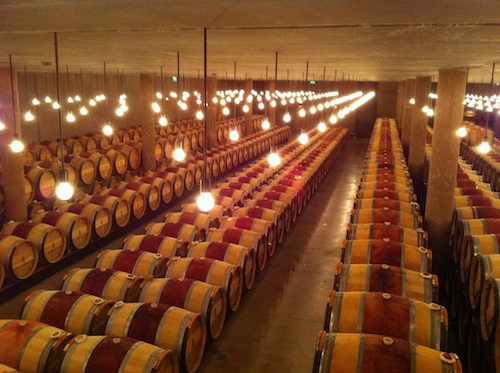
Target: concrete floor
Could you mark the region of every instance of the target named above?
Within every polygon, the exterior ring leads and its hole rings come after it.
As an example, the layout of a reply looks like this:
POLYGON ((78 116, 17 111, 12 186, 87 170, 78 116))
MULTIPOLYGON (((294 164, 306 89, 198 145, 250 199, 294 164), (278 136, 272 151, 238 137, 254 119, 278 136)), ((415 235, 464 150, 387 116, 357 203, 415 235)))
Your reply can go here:
MULTIPOLYGON (((341 249, 354 199, 366 150, 368 139, 355 139, 349 141, 347 146, 299 217, 273 257, 269 259, 265 270, 258 274, 253 288, 244 295, 239 309, 228 318, 221 336, 207 348, 199 373, 244 372, 254 373, 261 372, 285 373, 292 372, 310 372, 312 368, 317 334, 322 329, 327 293, 332 287, 335 268, 340 259, 341 249)), ((31 288, 8 301, 0 305, 0 318, 17 318, 23 299, 35 288, 31 288)), ((66 269, 37 284, 37 288, 58 289, 66 269)), ((95 261, 98 251, 72 265, 74 267, 91 267, 95 261)), ((122 237, 106 246, 113 248, 121 247, 122 237)), ((144 233, 144 224, 139 224, 130 233, 144 233)), ((154 221, 162 221, 164 214, 160 214, 154 221)), ((171 211, 179 211, 180 207, 174 206, 171 211)))

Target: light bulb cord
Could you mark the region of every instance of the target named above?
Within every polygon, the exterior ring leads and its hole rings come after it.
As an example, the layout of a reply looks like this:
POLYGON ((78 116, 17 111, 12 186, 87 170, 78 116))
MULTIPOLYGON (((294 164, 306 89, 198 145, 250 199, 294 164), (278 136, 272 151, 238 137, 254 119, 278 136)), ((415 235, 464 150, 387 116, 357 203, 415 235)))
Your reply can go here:
POLYGON ((13 115, 14 133, 14 137, 17 138, 17 127, 16 112, 15 107, 14 86, 13 66, 12 61, 12 55, 9 55, 10 76, 11 84, 11 93, 12 105, 13 115))
POLYGON ((61 154, 61 172, 63 175, 65 182, 67 175, 65 169, 64 152, 63 133, 61 111, 60 89, 59 72, 58 44, 57 32, 55 32, 54 35, 55 62, 56 76, 56 87, 57 101, 59 104, 59 108, 57 109, 58 113, 59 134, 60 140, 60 145, 59 143, 61 154))

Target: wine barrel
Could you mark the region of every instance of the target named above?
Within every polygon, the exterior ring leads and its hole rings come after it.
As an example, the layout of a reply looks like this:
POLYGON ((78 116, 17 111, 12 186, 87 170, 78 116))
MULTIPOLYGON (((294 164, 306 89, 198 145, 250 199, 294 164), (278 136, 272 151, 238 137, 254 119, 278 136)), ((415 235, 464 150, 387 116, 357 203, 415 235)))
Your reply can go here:
POLYGON ((374 334, 354 333, 327 333, 323 330, 319 336, 316 349, 315 366, 314 372, 322 373, 339 372, 345 373, 366 372, 405 372, 426 373, 430 372, 449 373, 462 373, 462 365, 457 355, 443 352, 397 338, 374 334))
POLYGON ((211 190, 211 194, 215 196, 227 197, 232 198, 235 202, 236 205, 243 206, 243 204, 246 198, 247 198, 247 194, 243 191, 238 189, 228 188, 223 188, 221 189, 213 189, 211 190))
POLYGON ((448 315, 446 308, 434 303, 426 303, 412 299, 387 293, 375 292, 337 292, 333 290, 328 293, 327 308, 324 329, 330 333, 366 333, 379 334, 397 338, 441 351, 446 350, 448 335, 448 315))
POLYGON ((13 281, 25 279, 31 276, 35 270, 38 264, 39 256, 37 249, 33 243, 25 239, 16 236, 1 234, 0 232, 0 264, 2 264, 4 268, 4 277, 13 281))
POLYGON ((482 290, 484 282, 489 278, 500 278, 500 254, 484 255, 477 254, 472 259, 470 269, 470 277, 468 281, 468 297, 471 308, 476 309, 479 304, 482 290))
POLYGON ((62 363, 61 372, 73 373, 88 372, 96 372, 117 373, 127 371, 150 373, 163 373, 178 372, 177 360, 172 351, 163 349, 145 342, 139 341, 135 339, 126 337, 96 336, 88 336, 84 334, 79 334, 69 341, 65 349, 64 359, 62 363))
POLYGON ((486 196, 492 198, 500 198, 500 193, 491 191, 489 190, 485 190, 477 188, 455 188, 455 192, 454 195, 456 196, 475 195, 482 196, 486 196))
POLYGON ((157 186, 153 185, 149 183, 137 182, 132 181, 130 182, 123 182, 118 184, 118 188, 123 188, 135 191, 144 195, 146 202, 147 200, 147 205, 151 211, 155 211, 159 208, 161 200, 160 191, 157 186))
POLYGON ((3 225, 1 233, 5 234, 17 236, 25 239, 34 244, 37 249, 39 254, 39 258, 42 263, 55 263, 62 259, 65 254, 67 245, 65 233, 61 229, 44 223, 24 222, 14 222, 3 225))
POLYGON ((172 172, 160 171, 154 172, 146 172, 146 176, 164 179, 166 182, 169 182, 173 189, 173 191, 176 197, 182 196, 184 189, 185 184, 184 180, 181 176, 176 173, 172 172))
POLYGON ((128 166, 128 162, 127 158, 125 154, 114 149, 98 149, 97 151, 101 154, 105 154, 111 160, 112 168, 112 175, 123 175, 126 171, 128 166))
POLYGON ((97 173, 97 169, 95 163, 87 158, 81 157, 74 157, 68 156, 70 157, 65 157, 65 162, 70 165, 71 165, 75 168, 77 175, 77 180, 85 185, 91 185, 95 181, 97 173))
POLYGON ((219 337, 225 323, 227 302, 223 287, 208 284, 200 281, 189 279, 177 279, 168 278, 164 279, 150 279, 143 282, 139 302, 168 304, 169 305, 183 308, 190 311, 199 313, 203 316, 206 323, 207 331, 208 335, 213 339, 219 337))
POLYGON ((64 204, 59 207, 60 210, 69 212, 86 217, 89 221, 92 228, 93 235, 97 237, 105 237, 110 231, 112 227, 112 221, 113 223, 111 212, 108 208, 96 204, 90 203, 83 203, 76 202, 64 204))
POLYGON ((100 195, 96 196, 88 195, 83 199, 82 203, 87 203, 96 204, 105 207, 110 211, 113 218, 114 223, 119 227, 124 227, 129 221, 131 213, 131 209, 129 203, 124 199, 110 195, 100 195))
POLYGON ((412 214, 390 209, 387 207, 376 209, 361 209, 363 210, 356 209, 351 211, 351 223, 354 224, 381 223, 389 222, 391 224, 409 228, 417 229, 422 227, 423 220, 421 216, 417 214, 412 214))
POLYGON ((45 223, 59 228, 65 233, 68 244, 77 249, 82 249, 88 245, 91 239, 92 229, 89 221, 85 216, 81 216, 70 212, 54 211, 49 211, 47 212, 42 212, 33 216, 32 219, 35 223, 45 223))
POLYGON ((454 207, 457 208, 463 207, 482 206, 489 206, 491 207, 500 208, 500 199, 497 199, 485 196, 468 195, 466 196, 454 196, 454 207))
POLYGON ((63 354, 63 349, 72 335, 63 330, 37 321, 27 320, 0 320, 0 360, 2 363, 12 367, 22 372, 34 372, 38 373, 59 371, 63 354))
POLYGON ((366 239, 345 240, 343 246, 341 262, 345 264, 386 264, 414 271, 432 273, 432 254, 431 250, 425 248, 408 245, 386 238, 382 239, 364 240, 366 239))
POLYGON ((257 258, 257 265, 259 270, 263 270, 267 261, 267 244, 262 238, 261 234, 247 229, 235 228, 221 228, 217 229, 210 229, 205 240, 208 242, 217 242, 221 241, 226 242, 233 243, 251 248, 255 250, 257 258))
MULTIPOLYGON (((62 163, 58 160, 47 160, 41 161, 36 163, 35 165, 44 168, 53 172, 55 176, 56 180, 56 186, 57 184, 57 180, 61 172, 62 168, 62 163)), ((77 185, 79 181, 78 176, 77 170, 72 164, 66 163, 65 165, 65 169, 67 173, 68 182, 73 186, 77 185)))
POLYGON ((177 223, 149 223, 146 227, 146 234, 151 235, 159 235, 173 237, 188 243, 194 241, 196 237, 197 233, 197 227, 193 225, 189 224, 177 223))
MULTIPOLYGON (((110 196, 117 197, 117 203, 120 203, 120 201, 126 201, 127 205, 130 209, 129 213, 136 219, 141 219, 144 215, 146 210, 147 204, 145 195, 141 192, 136 192, 135 190, 127 189, 114 188, 112 189, 104 189, 98 197, 105 196, 110 196)), ((124 220, 119 224, 117 220, 117 225, 121 227, 125 226, 129 222, 124 220)))
POLYGON ((244 206, 245 207, 255 207, 266 208, 271 209, 277 211, 280 217, 283 221, 284 231, 288 232, 291 226, 291 218, 288 206, 284 202, 268 199, 253 199, 251 200, 246 200, 244 206))
POLYGON ((135 170, 139 168, 141 164, 141 151, 136 147, 131 146, 124 144, 117 144, 119 145, 114 145, 113 149, 118 151, 122 153, 126 156, 128 165, 129 165, 132 170, 135 170))
POLYGON ((199 209, 196 203, 188 203, 182 205, 181 208, 182 208, 181 212, 199 214, 199 213, 208 215, 211 219, 210 226, 213 227, 218 227, 223 216, 224 216, 225 212, 224 206, 216 204, 214 206, 210 211, 206 212, 199 209))
POLYGON ((263 247, 264 252, 257 251, 258 264, 260 270, 264 270, 267 260, 268 252, 271 251, 272 247, 276 245, 276 235, 274 230, 270 228, 270 223, 266 220, 248 217, 226 217, 221 220, 220 227, 221 229, 226 228, 237 228, 245 230, 250 230, 259 234, 262 244, 259 244, 258 251, 263 247))
POLYGON ((220 260, 237 266, 241 267, 243 271, 244 282, 246 289, 250 289, 253 285, 255 279, 257 267, 255 249, 227 242, 195 242, 189 245, 187 256, 199 258, 202 257, 220 260))
POLYGON ((206 233, 211 226, 212 222, 210 215, 201 213, 177 212, 168 212, 165 216, 165 223, 181 223, 193 225, 197 227, 197 233, 195 239, 201 241, 205 241, 206 233))
POLYGON ((62 329, 74 334, 104 334, 108 317, 107 313, 115 303, 92 295, 80 292, 52 290, 45 290, 41 289, 31 292, 23 303, 20 314, 23 319, 39 321, 62 329))
POLYGON ((35 198, 40 199, 45 199, 50 198, 55 195, 56 182, 56 178, 55 174, 51 171, 47 169, 41 167, 37 167, 25 166, 24 170, 25 174, 32 183, 34 191, 35 198))
POLYGON ((500 278, 489 278, 484 281, 481 293, 479 308, 479 316, 481 332, 481 335, 484 341, 488 342, 489 341, 497 345, 499 340, 500 330, 500 325, 498 321, 500 314, 500 278))
POLYGON ((281 243, 284 235, 284 226, 283 219, 279 216, 278 212, 272 209, 268 209, 259 207, 242 207, 234 210, 233 213, 233 217, 247 217, 256 218, 268 221, 270 224, 270 230, 272 230, 275 237, 274 239, 268 240, 270 244, 268 252, 269 256, 273 256, 276 248, 277 243, 281 243))
POLYGON ((223 189, 238 189, 245 192, 247 195, 251 195, 254 191, 255 188, 252 184, 240 182, 236 182, 232 181, 234 182, 225 182, 219 183, 217 184, 218 188, 223 189))
POLYGON ((69 139, 64 140, 64 143, 67 148, 69 153, 74 155, 78 155, 82 153, 84 149, 83 142, 76 138, 71 138, 69 139))
POLYGON ((47 160, 52 158, 52 153, 51 149, 46 146, 40 144, 36 144, 29 148, 34 154, 35 156, 37 161, 47 160))
POLYGON ((200 365, 204 352, 207 337, 205 323, 199 313, 195 313, 176 307, 165 304, 149 303, 127 303, 117 302, 109 312, 110 317, 106 327, 106 335, 118 337, 128 337, 143 341, 157 346, 172 351, 177 358, 182 369, 187 372, 195 372, 200 365))
POLYGON ((354 204, 354 208, 363 210, 368 209, 382 209, 386 208, 410 214, 419 213, 420 210, 418 202, 410 202, 410 203, 402 201, 392 199, 388 198, 364 199, 360 199, 356 198, 354 204))
POLYGON ((157 177, 143 176, 145 177, 136 177, 131 180, 137 182, 149 184, 157 188, 157 189, 162 201, 165 203, 169 203, 171 200, 173 195, 173 191, 172 186, 170 182, 164 179, 157 177))
POLYGON ((334 282, 334 290, 341 291, 365 291, 386 292, 391 294, 404 296, 410 298, 428 303, 437 302, 438 296, 438 280, 436 275, 408 270, 384 264, 380 265, 370 265, 358 264, 344 265, 340 262, 337 267, 337 271, 334 282))
POLYGON ((212 194, 214 199, 214 204, 222 206, 224 210, 223 211, 223 215, 231 216, 235 206, 235 201, 233 198, 225 196, 217 195, 212 194))
POLYGON ((358 190, 356 193, 358 199, 389 199, 396 200, 408 203, 415 202, 416 200, 416 195, 412 193, 408 193, 391 190, 378 189, 374 190, 366 189, 364 190, 358 190))
POLYGON ((349 224, 346 238, 350 240, 359 239, 381 239, 388 238, 391 240, 397 241, 414 246, 421 247, 427 247, 427 232, 419 228, 415 229, 407 228, 392 224, 388 223, 360 224, 349 224))
POLYGON ((198 258, 192 257, 190 258, 173 258, 169 260, 167 271, 165 277, 170 278, 187 278, 205 282, 214 285, 220 286, 224 288, 227 298, 229 309, 234 312, 238 309, 241 300, 244 283, 242 270, 240 266, 227 263, 219 260, 203 257, 198 258))
POLYGON ((375 182, 365 182, 359 183, 358 188, 361 190, 387 189, 392 190, 399 192, 407 193, 412 194, 414 193, 414 189, 412 185, 402 184, 398 183, 395 181, 385 180, 375 182))
POLYGON ((111 177, 113 169, 112 161, 111 161, 110 157, 105 154, 102 154, 98 152, 94 152, 90 153, 86 152, 79 155, 83 158, 85 158, 94 163, 94 166, 96 170, 96 178, 103 179, 107 179, 111 177))
POLYGON ((172 237, 160 235, 129 235, 124 239, 123 246, 123 250, 133 250, 144 251, 159 254, 166 258, 171 258, 176 256, 185 257, 187 250, 187 243, 172 237))
POLYGON ((460 262, 460 273, 463 284, 468 280, 470 265, 473 256, 477 253, 482 253, 483 245, 485 250, 484 254, 498 253, 498 239, 500 236, 500 219, 471 219, 467 220, 461 220, 458 226, 455 243, 454 255, 458 256, 458 262, 460 262), (490 237, 482 237, 488 235, 490 237), (476 238, 475 236, 482 236, 476 238))
POLYGON ((190 191, 193 189, 194 185, 194 177, 193 172, 185 168, 176 166, 170 166, 165 169, 166 172, 170 172, 178 175, 184 183, 184 187, 186 191, 190 191))
POLYGON ((73 268, 65 274, 61 287, 62 291, 74 291, 87 293, 110 300, 118 301, 133 302, 137 301, 140 291, 140 286, 143 278, 124 272, 110 269, 78 268, 73 268))
POLYGON ((143 277, 164 277, 166 271, 167 259, 160 254, 155 254, 146 251, 132 250, 123 250, 119 249, 115 250, 107 249, 98 254, 94 267, 97 268, 111 269, 124 272, 143 277))
MULTIPOLYGON (((279 201, 285 203, 285 219, 288 222, 285 226, 288 233, 294 216, 293 206, 293 198, 289 194, 278 192, 256 192, 252 197, 253 200, 264 200, 279 201)), ((268 202, 260 202, 260 201, 256 204, 261 207, 271 208, 273 207, 267 207, 271 204, 268 202)), ((244 207, 249 207, 248 202, 244 207)))
POLYGON ((0 362, 0 372, 5 373, 20 373, 19 371, 4 364, 1 364, 0 362))

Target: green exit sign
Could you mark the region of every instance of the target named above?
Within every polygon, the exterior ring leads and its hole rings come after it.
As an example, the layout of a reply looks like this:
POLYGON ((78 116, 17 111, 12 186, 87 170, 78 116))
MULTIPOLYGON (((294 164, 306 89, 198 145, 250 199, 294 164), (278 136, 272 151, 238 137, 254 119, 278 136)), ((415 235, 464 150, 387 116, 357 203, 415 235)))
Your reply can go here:
POLYGON ((177 82, 177 77, 176 76, 172 76, 172 80, 173 82, 177 82))
POLYGON ((315 83, 314 79, 313 81, 312 79, 309 83, 312 85, 316 84, 315 83))

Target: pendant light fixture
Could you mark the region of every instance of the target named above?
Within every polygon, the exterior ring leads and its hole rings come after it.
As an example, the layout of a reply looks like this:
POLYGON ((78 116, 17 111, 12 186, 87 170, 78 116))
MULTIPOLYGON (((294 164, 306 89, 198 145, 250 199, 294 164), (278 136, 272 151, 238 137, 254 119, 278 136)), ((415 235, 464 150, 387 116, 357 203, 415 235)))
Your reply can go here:
MULTIPOLYGON (((270 125, 267 113, 269 102, 269 101, 266 96, 266 94, 264 94, 264 101, 265 99, 264 108, 265 112, 264 115, 265 119, 263 121, 261 125, 262 129, 266 131, 269 130, 270 126, 270 125)), ((266 83, 268 80, 268 68, 266 65, 266 83)))
MULTIPOLYGON (((44 97, 44 102, 48 104, 52 103, 52 99, 51 99, 50 95, 47 94, 45 98, 44 97)), ((47 73, 45 76, 45 87, 47 90, 48 92, 48 80, 49 76, 47 73)))
MULTIPOLYGON (((29 102, 28 91, 28 79, 26 66, 24 66, 24 73, 25 93, 24 102, 27 104, 29 102)), ((24 120, 28 122, 33 121, 35 118, 30 109, 28 109, 24 115, 24 120)))
POLYGON ((177 51, 177 90, 178 122, 178 133, 176 137, 175 142, 173 156, 174 160, 178 162, 182 162, 186 158, 186 154, 179 139, 181 130, 181 108, 180 103, 181 105, 180 92, 180 55, 177 51))
POLYGON ((168 121, 164 113, 164 101, 166 101, 161 99, 164 97, 163 80, 163 68, 161 65, 160 70, 160 91, 156 93, 156 97, 160 99, 161 101, 161 111, 162 113, 159 120, 159 124, 164 127, 168 125, 168 121))
MULTIPOLYGON (((80 70, 80 91, 82 99, 84 95, 83 88, 83 73, 81 68, 80 70)), ((80 114, 84 116, 88 114, 88 110, 85 105, 84 103, 80 108, 79 110, 80 114)))
MULTIPOLYGON (((73 98, 70 94, 70 81, 69 68, 70 67, 66 66, 67 79, 67 83, 68 95, 67 102, 71 104, 74 103, 74 99, 73 98)), ((73 113, 71 110, 67 112, 66 117, 66 121, 70 123, 73 123, 76 119, 73 113)))
POLYGON ((11 86, 11 93, 12 103, 13 115, 14 129, 13 140, 11 144, 10 145, 11 149, 14 153, 18 153, 24 150, 24 145, 19 139, 19 137, 17 131, 16 109, 15 108, 14 86, 13 69, 12 61, 12 57, 10 54, 9 57, 10 74, 11 86))
MULTIPOLYGON (((320 122, 319 122, 317 127, 318 131, 322 133, 326 131, 327 128, 323 118, 323 110, 321 110, 321 117, 320 122)), ((323 90, 325 86, 326 76, 326 66, 324 66, 323 75, 323 90)), ((325 108, 327 103, 329 105, 328 101, 326 104, 325 102, 325 108)))
MULTIPOLYGON (((309 140, 309 138, 306 132, 304 132, 305 124, 305 114, 302 121, 302 123, 301 132, 298 139, 299 143, 303 145, 307 144, 307 143, 309 140)), ((306 65, 306 71, 304 85, 305 83, 305 88, 307 89, 308 76, 309 66, 309 62, 307 62, 306 65)))
MULTIPOLYGON (((236 125, 236 100, 233 100, 233 115, 234 119, 233 124, 234 125, 229 134, 229 137, 231 141, 238 141, 240 136, 236 125)), ((234 68, 233 87, 233 91, 235 90, 236 78, 236 62, 234 62, 234 68)))
MULTIPOLYGON (((108 105, 109 99, 108 95, 107 82, 106 64, 107 63, 103 62, 104 78, 104 93, 99 96, 101 100, 106 100, 106 118, 109 116, 109 103, 108 105)), ((111 136, 113 133, 113 129, 109 120, 109 119, 106 119, 103 129, 103 134, 107 136, 111 136)))
MULTIPOLYGON (((465 126, 463 121, 462 120, 462 124, 460 127, 456 132, 457 136, 461 137, 462 138, 466 136, 467 134, 467 130, 465 126)), ((469 74, 469 68, 467 68, 466 77, 466 88, 469 74)), ((431 96, 432 93, 428 95, 431 96)), ((433 99, 431 98, 430 98, 431 100, 433 99)), ((467 93, 467 88, 466 91, 467 93)))
MULTIPOLYGON (((62 123, 61 109, 59 107, 58 112, 59 136, 61 159, 61 168, 60 173, 58 178, 59 182, 56 188, 56 195, 59 199, 64 201, 70 199, 73 195, 74 189, 68 181, 68 174, 65 168, 63 132, 62 123)), ((59 70, 58 47, 57 31, 54 34, 55 59, 56 73, 56 83, 57 101, 60 102, 60 93, 59 70)))
POLYGON ((196 201, 198 208, 202 211, 207 212, 211 210, 214 206, 214 199, 210 191, 210 179, 207 178, 206 164, 207 164, 208 129, 207 124, 207 106, 208 102, 207 95, 208 97, 207 82, 207 30, 208 29, 204 28, 204 99, 204 124, 205 128, 204 133, 203 162, 202 179, 200 183, 200 194, 196 201))
MULTIPOLYGON (((276 123, 273 123, 272 144, 268 158, 268 162, 271 167, 275 167, 279 165, 281 161, 279 156, 275 151, 275 137, 276 123)), ((275 97, 277 97, 276 93, 277 91, 277 85, 278 63, 278 52, 276 52, 275 69, 275 97)))
MULTIPOLYGON (((483 140, 483 142, 479 145, 478 150, 480 152, 484 154, 488 153, 491 149, 491 147, 488 141, 488 129, 489 123, 490 113, 491 112, 487 111, 486 115, 485 134, 483 140)), ((492 95, 494 80, 495 67, 496 63, 493 63, 491 79, 489 97, 493 96, 492 95)))

